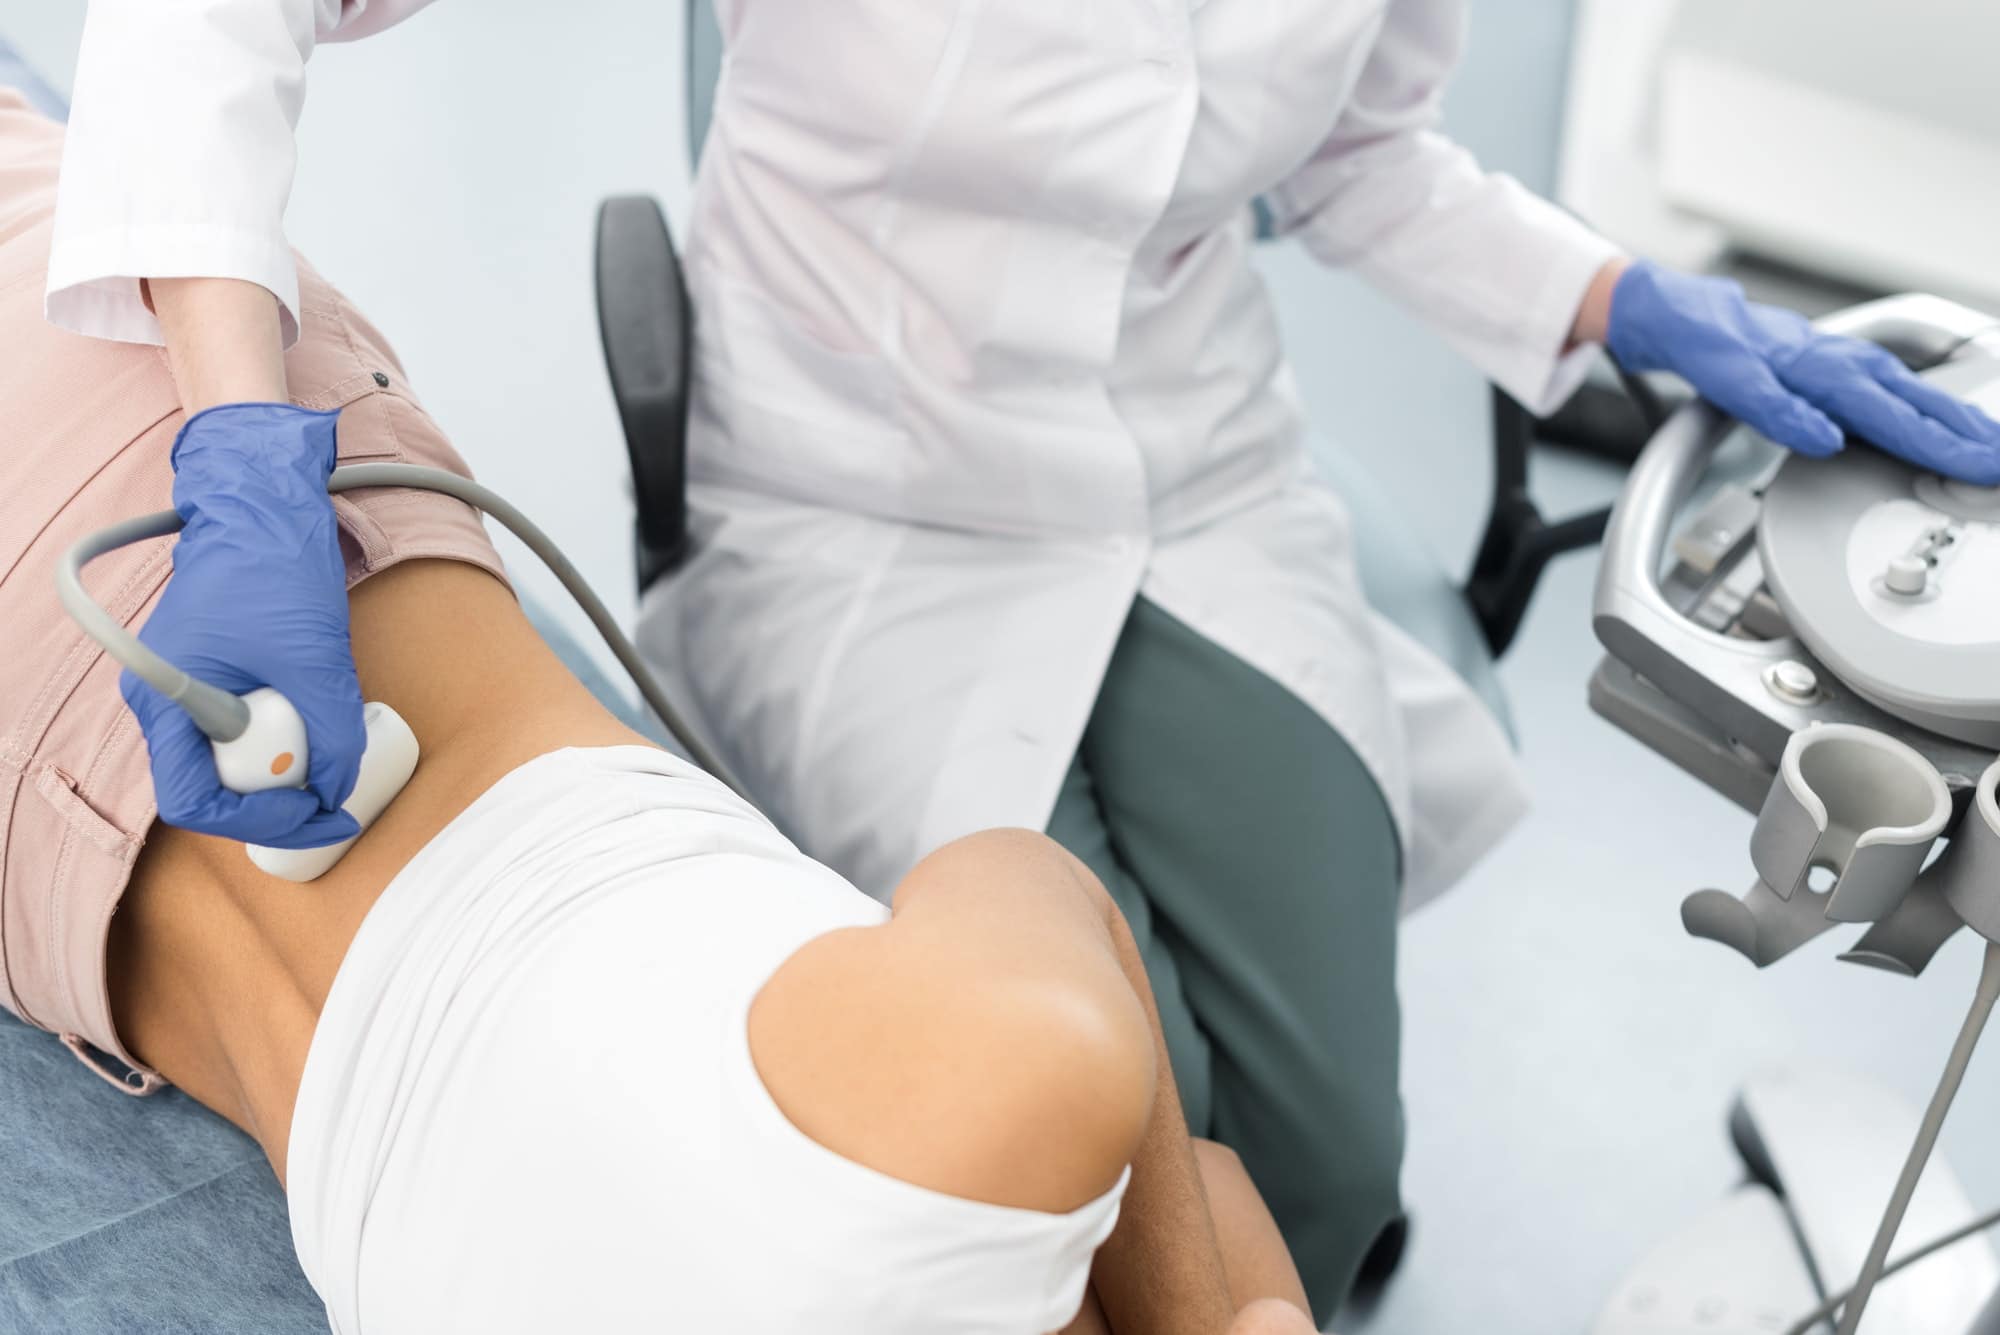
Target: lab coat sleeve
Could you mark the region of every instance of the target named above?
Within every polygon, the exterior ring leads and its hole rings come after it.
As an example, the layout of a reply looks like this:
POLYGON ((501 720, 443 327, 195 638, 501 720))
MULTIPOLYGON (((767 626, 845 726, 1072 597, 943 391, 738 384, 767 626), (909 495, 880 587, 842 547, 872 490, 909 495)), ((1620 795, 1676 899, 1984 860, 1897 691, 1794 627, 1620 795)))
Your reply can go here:
POLYGON ((1465 25, 1464 0, 1390 0, 1382 31, 1329 138, 1267 199, 1280 231, 1296 233, 1323 262, 1352 268, 1431 326, 1483 372, 1536 414, 1549 413, 1574 391, 1588 370, 1589 349, 1563 352, 1577 311, 1593 277, 1619 248, 1509 177, 1481 169, 1469 153, 1437 132, 1444 86, 1460 55, 1465 25))
POLYGON ((287 347, 298 333, 298 279, 282 224, 296 161, 294 132, 305 94, 305 67, 319 34, 340 23, 342 0, 91 0, 85 23, 62 166, 48 270, 45 310, 50 321, 74 332, 131 342, 161 343, 161 330, 139 293, 141 277, 224 276, 258 283, 279 298, 287 347))

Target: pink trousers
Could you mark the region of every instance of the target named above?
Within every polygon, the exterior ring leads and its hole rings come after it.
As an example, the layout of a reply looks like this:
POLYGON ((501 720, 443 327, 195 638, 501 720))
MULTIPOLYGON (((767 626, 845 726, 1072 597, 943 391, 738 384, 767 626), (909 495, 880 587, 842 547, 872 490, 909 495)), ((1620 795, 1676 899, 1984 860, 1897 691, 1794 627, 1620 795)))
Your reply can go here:
MULTIPOLYGON (((86 339, 59 332, 42 319, 42 296, 63 130, 0 89, 0 1002, 27 1023, 49 1030, 109 1081, 132 1093, 150 1093, 162 1082, 127 1053, 113 1027, 105 949, 111 919, 156 814, 143 739, 117 690, 118 668, 67 619, 54 596, 53 574, 59 555, 84 534, 131 515, 170 508, 169 450, 183 418, 164 355, 158 348, 86 339)), ((287 381, 297 403, 315 409, 339 408, 340 461, 409 461, 466 472, 465 465, 415 400, 386 341, 317 274, 301 264, 301 339, 286 357, 287 381)), ((458 559, 503 574, 476 512, 435 494, 382 489, 336 498, 350 585, 413 557, 458 559)), ((172 539, 159 539, 108 554, 85 571, 89 591, 128 625, 142 624, 169 577, 172 539)))

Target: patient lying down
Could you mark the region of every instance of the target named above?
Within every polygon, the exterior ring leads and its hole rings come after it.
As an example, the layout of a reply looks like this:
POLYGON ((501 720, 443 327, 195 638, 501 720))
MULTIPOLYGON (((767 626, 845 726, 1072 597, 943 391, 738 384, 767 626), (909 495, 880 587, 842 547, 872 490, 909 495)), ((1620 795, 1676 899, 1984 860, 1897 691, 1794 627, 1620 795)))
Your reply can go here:
MULTIPOLYGON (((522 616, 472 515, 437 497, 378 491, 341 504, 355 654, 366 696, 392 704, 417 731, 424 758, 409 787, 331 874, 304 888, 263 878, 237 846, 153 824, 143 746, 118 700, 115 673, 59 615, 49 575, 56 553, 83 532, 167 501, 178 400, 157 351, 74 339, 45 327, 37 309, 60 131, 0 93, 0 418, 0 621, 28 631, 0 671, 0 713, 18 816, 0 829, 0 999, 138 1093, 168 1080, 257 1139, 287 1186, 298 1255, 341 1335, 438 1331, 1015 1332, 1310 1332, 1303 1294, 1275 1229, 1238 1164, 1186 1134, 1143 972, 1123 923, 1090 872, 1040 835, 998 831, 951 844, 911 870, 888 911, 803 855, 727 789, 623 727, 563 668, 522 616)), ((286 364, 295 399, 342 410, 341 454, 460 467, 373 328, 308 271, 302 337, 286 364)), ((111 556, 90 571, 93 592, 138 625, 169 578, 169 541, 111 556)))

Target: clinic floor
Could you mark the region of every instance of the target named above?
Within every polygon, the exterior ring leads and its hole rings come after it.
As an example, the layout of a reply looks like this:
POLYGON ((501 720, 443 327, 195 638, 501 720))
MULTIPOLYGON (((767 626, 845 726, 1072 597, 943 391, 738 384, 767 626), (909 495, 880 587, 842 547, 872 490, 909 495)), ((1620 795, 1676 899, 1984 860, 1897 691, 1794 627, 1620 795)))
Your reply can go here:
MULTIPOLYGON (((1738 1174, 1722 1125, 1733 1088, 1760 1063, 1822 1064, 1871 1073, 1914 1100, 1926 1096, 1976 972, 1977 950, 1962 940, 1917 984, 1837 966, 1821 947, 1764 975, 1679 932, 1677 904, 1694 887, 1747 885, 1749 819, 1587 713, 1583 686, 1597 655, 1587 620, 1591 560, 1576 556, 1554 568, 1504 669, 1539 804, 1533 819, 1461 888, 1408 924, 1401 963, 1411 1135, 1406 1190, 1418 1222, 1410 1260, 1380 1307, 1342 1326, 1369 1335, 1580 1335, 1631 1260, 1724 1192, 1738 1174)), ((591 209, 603 193, 650 190, 685 216, 675 5, 595 0, 589 24, 531 0, 440 5, 387 37, 316 61, 292 236, 393 337, 420 391, 479 471, 548 527, 622 614, 631 607, 623 459, 592 323, 589 258, 591 209)), ((1318 429, 1366 458, 1432 546, 1463 569, 1486 502, 1484 387, 1432 338, 1350 282, 1325 276, 1293 250, 1274 248, 1265 258, 1318 429)), ((1568 19, 1565 0, 1523 0, 1481 12, 1449 121, 1486 158, 1540 187, 1551 181, 1568 19)), ((1978 1203, 2000 1202, 2000 1146, 1975 1132, 2000 1102, 2000 1057, 1977 1061, 1944 1145, 1978 1203)), ((0 0, 0 30, 66 88, 83 10, 78 0, 0 0)), ((1554 511, 1603 500, 1617 487, 1613 470, 1555 456, 1538 461, 1537 485, 1554 511)), ((522 559, 523 582, 556 607, 561 594, 522 559)))

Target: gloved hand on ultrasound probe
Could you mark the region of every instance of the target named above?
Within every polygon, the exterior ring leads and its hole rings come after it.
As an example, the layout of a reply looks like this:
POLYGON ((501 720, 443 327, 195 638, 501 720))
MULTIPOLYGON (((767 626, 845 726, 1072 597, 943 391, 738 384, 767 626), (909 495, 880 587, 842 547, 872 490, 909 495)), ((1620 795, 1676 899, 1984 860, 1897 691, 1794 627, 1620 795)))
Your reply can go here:
POLYGON ((173 573, 157 607, 139 634, 141 640, 192 676, 237 694, 268 685, 290 699, 305 723, 310 757, 306 787, 240 795, 221 786, 209 741, 180 707, 126 671, 120 689, 146 735, 160 818, 171 825, 254 844, 293 850, 327 845, 355 836, 360 827, 340 808, 352 792, 366 744, 363 705, 350 645, 345 570, 327 481, 336 460, 336 413, 312 412, 285 404, 251 403, 212 408, 187 420, 174 444, 174 506, 186 523, 173 549, 173 573))
POLYGON ((1747 301, 1740 285, 1728 280, 1677 272, 1637 260, 1618 279, 1612 296, 1606 345, 1621 366, 1631 372, 1662 370, 1678 373, 1705 399, 1779 443, 1814 458, 1838 453, 1849 432, 1919 467, 1979 485, 2000 485, 2000 424, 1984 412, 1920 380, 1891 353, 1866 341, 1816 333, 1803 315, 1747 301))

